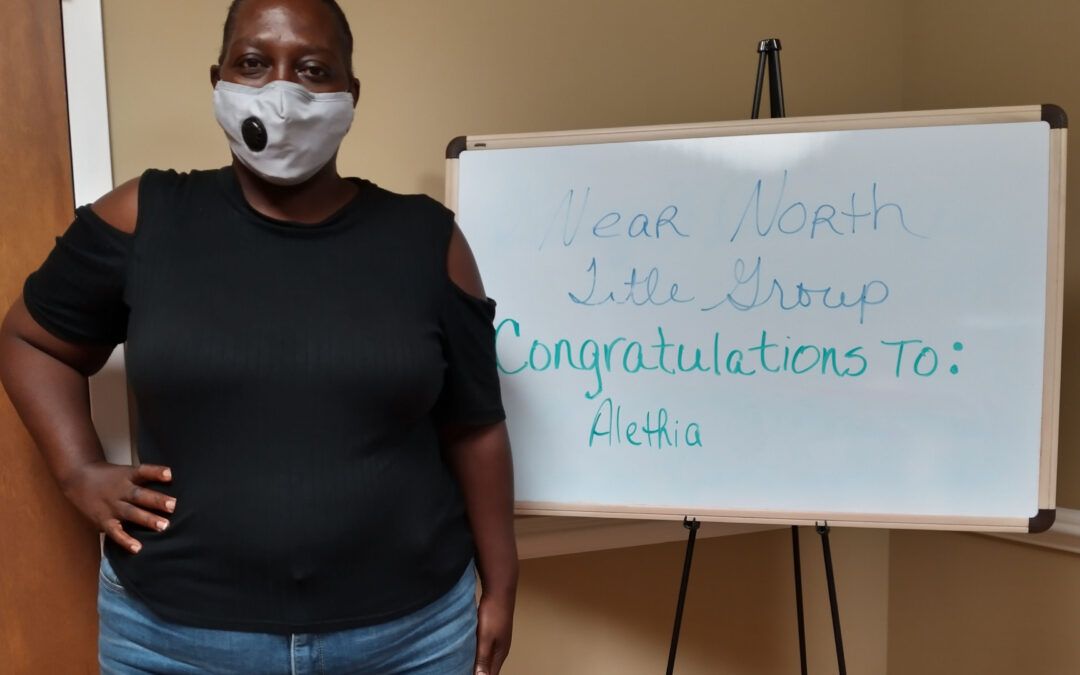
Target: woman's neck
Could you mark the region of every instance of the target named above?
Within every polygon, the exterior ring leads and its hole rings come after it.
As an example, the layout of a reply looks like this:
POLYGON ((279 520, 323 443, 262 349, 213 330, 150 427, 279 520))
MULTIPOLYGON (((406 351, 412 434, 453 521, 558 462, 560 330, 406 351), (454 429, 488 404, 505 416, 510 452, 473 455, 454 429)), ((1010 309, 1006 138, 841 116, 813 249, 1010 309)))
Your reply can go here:
POLYGON ((256 211, 270 218, 306 224, 315 224, 321 222, 339 210, 355 196, 358 189, 356 185, 338 175, 335 158, 308 180, 298 185, 278 185, 267 182, 255 174, 241 162, 234 158, 233 167, 245 200, 256 211))

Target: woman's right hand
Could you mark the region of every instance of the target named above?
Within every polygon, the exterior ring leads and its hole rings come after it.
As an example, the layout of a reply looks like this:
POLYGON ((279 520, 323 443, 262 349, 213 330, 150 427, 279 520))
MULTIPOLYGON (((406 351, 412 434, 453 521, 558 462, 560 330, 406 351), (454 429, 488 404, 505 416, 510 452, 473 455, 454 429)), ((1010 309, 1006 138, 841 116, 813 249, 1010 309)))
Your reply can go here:
POLYGON ((175 498, 145 487, 148 482, 171 482, 171 469, 163 466, 146 464, 133 466, 117 465, 102 461, 95 461, 83 465, 73 470, 62 483, 63 493, 83 514, 120 547, 138 554, 142 544, 124 530, 123 522, 130 522, 153 530, 164 531, 170 522, 158 513, 174 513, 176 504, 175 498))
MULTIPOLYGON (((145 464, 136 466, 116 465, 107 462, 92 421, 87 377, 100 370, 113 350, 113 346, 69 342, 53 335, 34 320, 20 295, 0 325, 0 380, 68 500, 87 518, 125 550, 137 553, 142 545, 124 530, 124 523, 132 523, 159 531, 168 527, 169 522, 162 514, 174 513, 176 499, 146 487, 148 483, 169 483, 172 478, 169 467, 145 464)), ((131 183, 109 194, 131 193, 131 183)))

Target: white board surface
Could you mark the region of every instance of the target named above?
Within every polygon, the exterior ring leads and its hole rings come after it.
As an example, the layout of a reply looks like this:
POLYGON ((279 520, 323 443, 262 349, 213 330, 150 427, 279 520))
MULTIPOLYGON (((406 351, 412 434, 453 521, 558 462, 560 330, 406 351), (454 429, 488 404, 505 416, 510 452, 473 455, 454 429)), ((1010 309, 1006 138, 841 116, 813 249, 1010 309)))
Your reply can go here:
POLYGON ((458 169, 457 214, 498 308, 497 350, 514 454, 517 498, 521 506, 551 511, 730 518, 949 524, 975 522, 1016 524, 1047 507, 1039 486, 1044 444, 1046 330, 1047 304, 1051 128, 1043 121, 1024 122, 765 134, 464 151, 458 169))

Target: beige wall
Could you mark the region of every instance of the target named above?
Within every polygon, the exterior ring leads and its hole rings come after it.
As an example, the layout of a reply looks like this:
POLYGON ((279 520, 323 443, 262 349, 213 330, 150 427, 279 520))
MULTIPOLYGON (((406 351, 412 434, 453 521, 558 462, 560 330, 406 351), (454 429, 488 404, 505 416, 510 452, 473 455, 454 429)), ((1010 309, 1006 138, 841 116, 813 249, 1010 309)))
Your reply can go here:
MULTIPOLYGON (((1080 627, 1080 558, 968 535, 895 531, 890 539, 889 675, 950 675, 974 673, 981 675, 1061 675, 1080 672, 1080 643, 1075 636, 1080 627)), ((1080 509, 1080 365, 1076 349, 1079 324, 1080 243, 1074 235, 1080 201, 1080 174, 1075 163, 1080 136, 1074 125, 1080 117, 1080 42, 1080 4, 1072 0, 906 0, 903 58, 903 107, 909 109, 1056 103, 1074 115, 1068 153, 1073 164, 1068 179, 1065 313, 1058 494, 1059 505, 1080 509)))
MULTIPOLYGON (((356 67, 363 86, 356 124, 341 152, 341 167, 398 191, 424 191, 441 198, 445 142, 456 135, 744 118, 748 116, 760 37, 781 37, 786 103, 791 116, 1052 101, 1078 112, 1076 29, 1080 3, 958 0, 794 0, 751 2, 708 0, 344 0, 357 40, 356 67)), ((1080 654, 1031 637, 1031 622, 1019 613, 1039 601, 1048 632, 1080 627, 1070 601, 1080 577, 1077 558, 967 535, 846 530, 832 534, 848 665, 851 673, 906 675, 918 673, 1080 673, 1080 654)), ((523 565, 518 624, 508 675, 543 673, 654 673, 663 671, 682 560, 682 545, 672 544, 527 561, 523 565)), ((211 115, 208 67, 216 57, 226 0, 103 0, 115 176, 124 180, 151 166, 184 169, 216 166, 228 161, 227 147, 211 115)), ((785 530, 699 542, 684 625, 677 673, 798 673, 789 535, 785 530)), ((1063 504, 1080 508, 1080 457, 1072 450, 1080 433, 1069 413, 1078 406, 1078 365, 1069 346, 1077 324, 1075 273, 1067 278, 1060 497, 1063 504)), ((836 672, 817 537, 804 530, 811 673, 836 672)), ((1074 170, 1068 201, 1080 199, 1074 170)), ((1066 253, 1071 267, 1076 268, 1075 245, 1066 253)))
POLYGON ((1074 554, 1060 553, 973 535, 942 533, 892 532, 891 541, 889 600, 889 644, 888 675, 1070 675, 1080 672, 1080 601, 1080 559, 1074 554))

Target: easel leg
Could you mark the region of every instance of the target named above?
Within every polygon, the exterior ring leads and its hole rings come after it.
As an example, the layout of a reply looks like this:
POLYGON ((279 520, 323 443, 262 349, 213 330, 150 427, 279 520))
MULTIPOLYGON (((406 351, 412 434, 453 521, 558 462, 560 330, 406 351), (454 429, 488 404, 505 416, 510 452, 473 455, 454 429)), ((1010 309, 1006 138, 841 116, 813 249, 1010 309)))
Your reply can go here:
POLYGON ((798 631, 801 675, 808 675, 807 665, 803 597, 801 574, 801 565, 799 535, 799 529, 797 525, 791 527, 794 564, 795 584, 798 631))
POLYGON ((846 667, 844 655, 836 594, 834 574, 828 536, 829 528, 827 524, 816 526, 817 533, 821 535, 828 589, 837 657, 839 675, 846 675, 846 667))
POLYGON ((767 55, 765 51, 759 49, 759 59, 757 73, 755 83, 755 88, 752 108, 751 119, 759 119, 760 105, 763 88, 764 78, 767 62, 767 55))
POLYGON ((786 116, 782 87, 781 72, 779 58, 780 45, 779 40, 773 40, 771 45, 772 49, 768 52, 770 69, 770 112, 772 118, 781 118, 786 116))
POLYGON ((683 524, 689 531, 688 539, 681 584, 677 605, 672 638, 670 647, 666 675, 672 675, 675 661, 681 624, 689 578, 696 535, 701 524, 695 519, 684 518, 683 524))
POLYGON ((764 79, 766 68, 769 72, 770 104, 771 118, 785 117, 785 110, 783 98, 781 73, 779 59, 780 43, 778 39, 772 38, 760 41, 758 47, 759 59, 755 87, 754 98, 752 106, 751 119, 758 119, 764 79))

